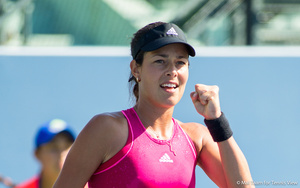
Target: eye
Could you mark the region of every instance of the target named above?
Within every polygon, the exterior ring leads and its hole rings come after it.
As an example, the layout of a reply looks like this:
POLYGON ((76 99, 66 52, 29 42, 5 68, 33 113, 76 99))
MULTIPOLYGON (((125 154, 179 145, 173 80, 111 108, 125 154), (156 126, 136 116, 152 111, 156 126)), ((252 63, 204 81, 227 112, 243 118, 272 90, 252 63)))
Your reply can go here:
POLYGON ((161 64, 165 63, 165 61, 161 59, 157 60, 156 59, 155 63, 161 64))
POLYGON ((186 61, 177 61, 177 64, 183 66, 183 65, 187 65, 189 63, 186 61))

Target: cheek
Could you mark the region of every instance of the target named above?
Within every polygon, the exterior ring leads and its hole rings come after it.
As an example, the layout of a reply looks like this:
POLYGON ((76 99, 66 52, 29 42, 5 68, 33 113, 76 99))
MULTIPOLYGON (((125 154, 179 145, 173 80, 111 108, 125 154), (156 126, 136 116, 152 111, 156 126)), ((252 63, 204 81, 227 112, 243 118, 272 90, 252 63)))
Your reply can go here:
POLYGON ((153 79, 159 78, 162 73, 163 72, 159 69, 154 67, 149 66, 146 70, 144 69, 141 75, 148 78, 147 79, 151 78, 150 79, 150 80, 153 79))
POLYGON ((141 80, 142 80, 140 85, 140 89, 143 90, 147 90, 147 88, 151 88, 153 86, 157 86, 157 83, 159 83, 159 79, 160 79, 162 74, 161 73, 161 72, 156 69, 150 68, 146 71, 143 71, 141 75, 141 80))
POLYGON ((39 158, 42 163, 47 164, 52 164, 56 163, 60 160, 61 156, 60 156, 59 152, 55 151, 48 151, 46 152, 39 156, 41 157, 39 158))
POLYGON ((182 84, 186 84, 188 80, 189 74, 189 69, 187 68, 183 69, 178 71, 178 76, 181 83, 182 84))
POLYGON ((50 163, 54 163, 53 162, 58 160, 59 159, 59 155, 58 154, 53 152, 54 153, 51 152, 47 154, 43 159, 43 161, 50 163))

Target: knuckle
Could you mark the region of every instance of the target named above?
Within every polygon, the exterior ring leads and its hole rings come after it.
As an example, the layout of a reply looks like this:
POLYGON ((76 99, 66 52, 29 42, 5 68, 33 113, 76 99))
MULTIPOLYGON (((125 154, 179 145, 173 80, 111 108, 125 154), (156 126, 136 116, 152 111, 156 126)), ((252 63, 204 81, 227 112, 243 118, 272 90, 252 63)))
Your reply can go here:
POLYGON ((219 91, 219 86, 215 85, 212 86, 212 91, 216 93, 216 95, 219 91))
POLYGON ((216 90, 219 90, 219 86, 215 85, 211 86, 216 90))
POLYGON ((201 90, 202 87, 203 89, 203 85, 201 84, 196 84, 195 87, 196 90, 201 90))

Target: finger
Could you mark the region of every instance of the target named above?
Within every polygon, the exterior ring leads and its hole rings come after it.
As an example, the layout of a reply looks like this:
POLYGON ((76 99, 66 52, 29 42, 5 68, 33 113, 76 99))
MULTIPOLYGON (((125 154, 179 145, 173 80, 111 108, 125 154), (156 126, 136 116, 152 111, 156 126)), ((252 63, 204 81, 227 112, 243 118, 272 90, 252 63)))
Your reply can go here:
POLYGON ((199 95, 201 95, 208 92, 208 94, 213 96, 217 96, 219 92, 219 87, 215 85, 210 86, 201 84, 196 84, 195 87, 195 91, 198 92, 199 95))
POLYGON ((208 85, 200 84, 196 84, 195 87, 195 91, 199 93, 200 94, 201 94, 207 91, 214 91, 216 93, 220 92, 219 91, 219 87, 216 85, 208 85))
POLYGON ((191 98, 193 103, 195 103, 198 99, 198 93, 194 91, 195 92, 191 92, 190 95, 191 98))
POLYGON ((201 95, 207 91, 208 90, 208 86, 201 84, 196 84, 195 87, 195 91, 200 95, 201 95))
POLYGON ((213 97, 211 96, 211 92, 204 90, 200 89, 200 90, 192 92, 191 93, 190 95, 193 102, 193 103, 198 102, 199 102, 203 105, 209 104, 208 103, 210 99, 211 101, 213 97))
POLYGON ((212 92, 207 92, 209 91, 202 93, 204 94, 199 95, 199 100, 202 105, 206 105, 210 102, 209 101, 213 100, 214 97, 212 92))
POLYGON ((208 93, 208 92, 203 93, 200 95, 196 92, 191 92, 190 96, 194 104, 197 102, 200 102, 202 106, 203 105, 206 105, 212 98, 208 93))

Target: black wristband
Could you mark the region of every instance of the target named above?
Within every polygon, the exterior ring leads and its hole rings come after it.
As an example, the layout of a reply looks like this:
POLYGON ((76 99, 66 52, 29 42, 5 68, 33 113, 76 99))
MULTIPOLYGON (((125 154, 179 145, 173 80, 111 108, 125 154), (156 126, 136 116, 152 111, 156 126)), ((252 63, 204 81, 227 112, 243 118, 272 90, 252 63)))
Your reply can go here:
POLYGON ((233 133, 231 129, 228 121, 223 113, 223 111, 221 115, 219 118, 211 120, 204 119, 204 121, 212 137, 215 142, 221 142, 226 140, 229 138, 233 135, 233 133))

